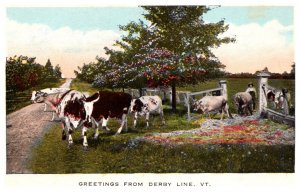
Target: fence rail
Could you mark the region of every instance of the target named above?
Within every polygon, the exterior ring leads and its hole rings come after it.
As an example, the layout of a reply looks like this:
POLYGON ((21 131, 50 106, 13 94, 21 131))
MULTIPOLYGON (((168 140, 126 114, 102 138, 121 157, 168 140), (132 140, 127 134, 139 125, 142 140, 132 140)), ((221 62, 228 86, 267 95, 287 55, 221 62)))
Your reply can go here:
POLYGON ((214 88, 216 89, 211 89, 203 91, 195 92, 190 92, 188 93, 190 96, 199 95, 211 92, 217 91, 221 91, 224 89, 222 88, 214 88))
POLYGON ((273 121, 285 124, 292 126, 295 126, 295 118, 294 116, 286 115, 283 114, 268 108, 264 109, 266 110, 265 114, 267 118, 273 120, 273 121))

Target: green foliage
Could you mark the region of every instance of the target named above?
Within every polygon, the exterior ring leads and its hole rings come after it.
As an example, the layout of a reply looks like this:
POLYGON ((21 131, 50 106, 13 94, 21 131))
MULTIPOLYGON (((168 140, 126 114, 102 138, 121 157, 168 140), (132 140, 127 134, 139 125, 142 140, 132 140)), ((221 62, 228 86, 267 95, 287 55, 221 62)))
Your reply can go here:
POLYGON ((6 87, 7 91, 12 92, 24 91, 25 90, 42 83, 44 81, 50 80, 55 81, 61 78, 60 66, 57 66, 54 71, 49 59, 46 64, 47 65, 43 66, 35 62, 35 58, 29 58, 26 56, 19 56, 17 59, 16 55, 14 58, 10 57, 6 61, 6 87))
POLYGON ((120 30, 124 31, 125 34, 120 41, 116 41, 115 45, 121 48, 121 51, 105 48, 107 54, 109 59, 101 62, 93 63, 84 66, 75 72, 79 79, 89 82, 93 82, 93 85, 99 88, 124 88, 128 87, 137 88, 145 87, 146 82, 149 86, 176 85, 193 84, 222 75, 220 69, 225 68, 211 51, 211 48, 215 48, 224 43, 235 42, 234 38, 219 36, 226 31, 228 27, 223 20, 221 22, 205 24, 202 17, 211 8, 204 6, 144 6, 146 13, 144 16, 152 25, 147 25, 143 21, 135 22, 131 22, 124 26, 120 26, 120 30))

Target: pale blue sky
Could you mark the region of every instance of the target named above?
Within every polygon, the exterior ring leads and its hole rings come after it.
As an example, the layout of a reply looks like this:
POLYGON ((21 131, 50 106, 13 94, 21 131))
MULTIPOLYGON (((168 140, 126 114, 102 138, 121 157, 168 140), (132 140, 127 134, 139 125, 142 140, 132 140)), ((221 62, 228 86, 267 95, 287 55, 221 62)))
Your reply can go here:
MULTIPOLYGON (((6 25, 7 43, 7 52, 9 56, 18 55, 24 55, 37 57, 36 61, 44 65, 49 57, 54 64, 61 64, 63 73, 68 77, 74 76, 73 71, 76 67, 95 60, 96 56, 106 57, 105 52, 103 48, 112 46, 122 33, 119 30, 119 25, 125 25, 131 21, 137 21, 143 18, 143 9, 140 7, 80 7, 76 8, 62 7, 35 7, 31 8, 15 7, 11 7, 6 9, 8 21, 6 25)), ((226 70, 230 72, 254 72, 268 66, 270 71, 277 72, 290 71, 291 65, 294 61, 294 8, 291 6, 254 6, 250 7, 233 6, 229 7, 224 6, 213 9, 204 15, 205 22, 217 22, 224 18, 226 23, 230 24, 229 29, 225 35, 234 36, 237 41, 233 44, 223 45, 214 51, 220 61, 226 65, 226 70)))
MULTIPOLYGON (((131 21, 137 21, 142 18, 143 9, 139 7, 97 7, 93 8, 85 7, 80 8, 7 8, 7 17, 18 22, 27 23, 45 24, 54 29, 55 29, 67 26, 73 29, 84 30, 102 29, 109 30, 118 30, 118 25, 124 25, 131 21)), ((293 25, 293 7, 272 6, 258 7, 227 7, 223 6, 218 8, 217 8, 210 11, 204 15, 205 20, 214 22, 218 21, 224 17, 226 22, 233 23, 239 25, 254 22, 262 25, 271 20, 277 19, 283 25, 293 25)))
POLYGON ((10 19, 24 23, 28 23, 45 24, 54 29, 55 29, 67 26, 73 29, 82 30, 82 31, 98 29, 103 30, 119 30, 118 25, 124 25, 131 21, 138 21, 139 18, 142 18, 143 9, 139 7, 131 7, 113 8, 109 7, 95 8, 90 8, 87 7, 83 8, 7 8, 7 15, 10 19))

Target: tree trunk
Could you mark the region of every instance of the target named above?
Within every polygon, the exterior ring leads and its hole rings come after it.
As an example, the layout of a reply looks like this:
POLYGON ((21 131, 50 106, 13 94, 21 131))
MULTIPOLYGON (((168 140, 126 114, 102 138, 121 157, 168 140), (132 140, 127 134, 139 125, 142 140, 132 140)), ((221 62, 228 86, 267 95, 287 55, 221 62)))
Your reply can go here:
POLYGON ((174 81, 172 84, 172 112, 175 113, 176 113, 176 85, 174 81))

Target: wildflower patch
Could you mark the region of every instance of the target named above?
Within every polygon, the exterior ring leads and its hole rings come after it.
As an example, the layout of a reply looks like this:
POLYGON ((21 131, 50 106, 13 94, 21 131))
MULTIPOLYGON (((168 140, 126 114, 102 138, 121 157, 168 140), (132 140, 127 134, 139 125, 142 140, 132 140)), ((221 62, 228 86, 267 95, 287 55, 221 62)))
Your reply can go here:
POLYGON ((157 143, 164 144, 176 145, 185 144, 193 144, 197 145, 206 144, 249 144, 272 145, 282 144, 287 145, 293 145, 295 136, 294 128, 284 125, 272 122, 268 120, 260 119, 244 119, 230 125, 224 119, 224 124, 218 120, 207 119, 204 121, 200 120, 205 127, 201 127, 196 129, 186 131, 176 131, 168 133, 158 133, 142 137, 141 140, 157 143), (209 127, 206 125, 212 125, 209 127))

